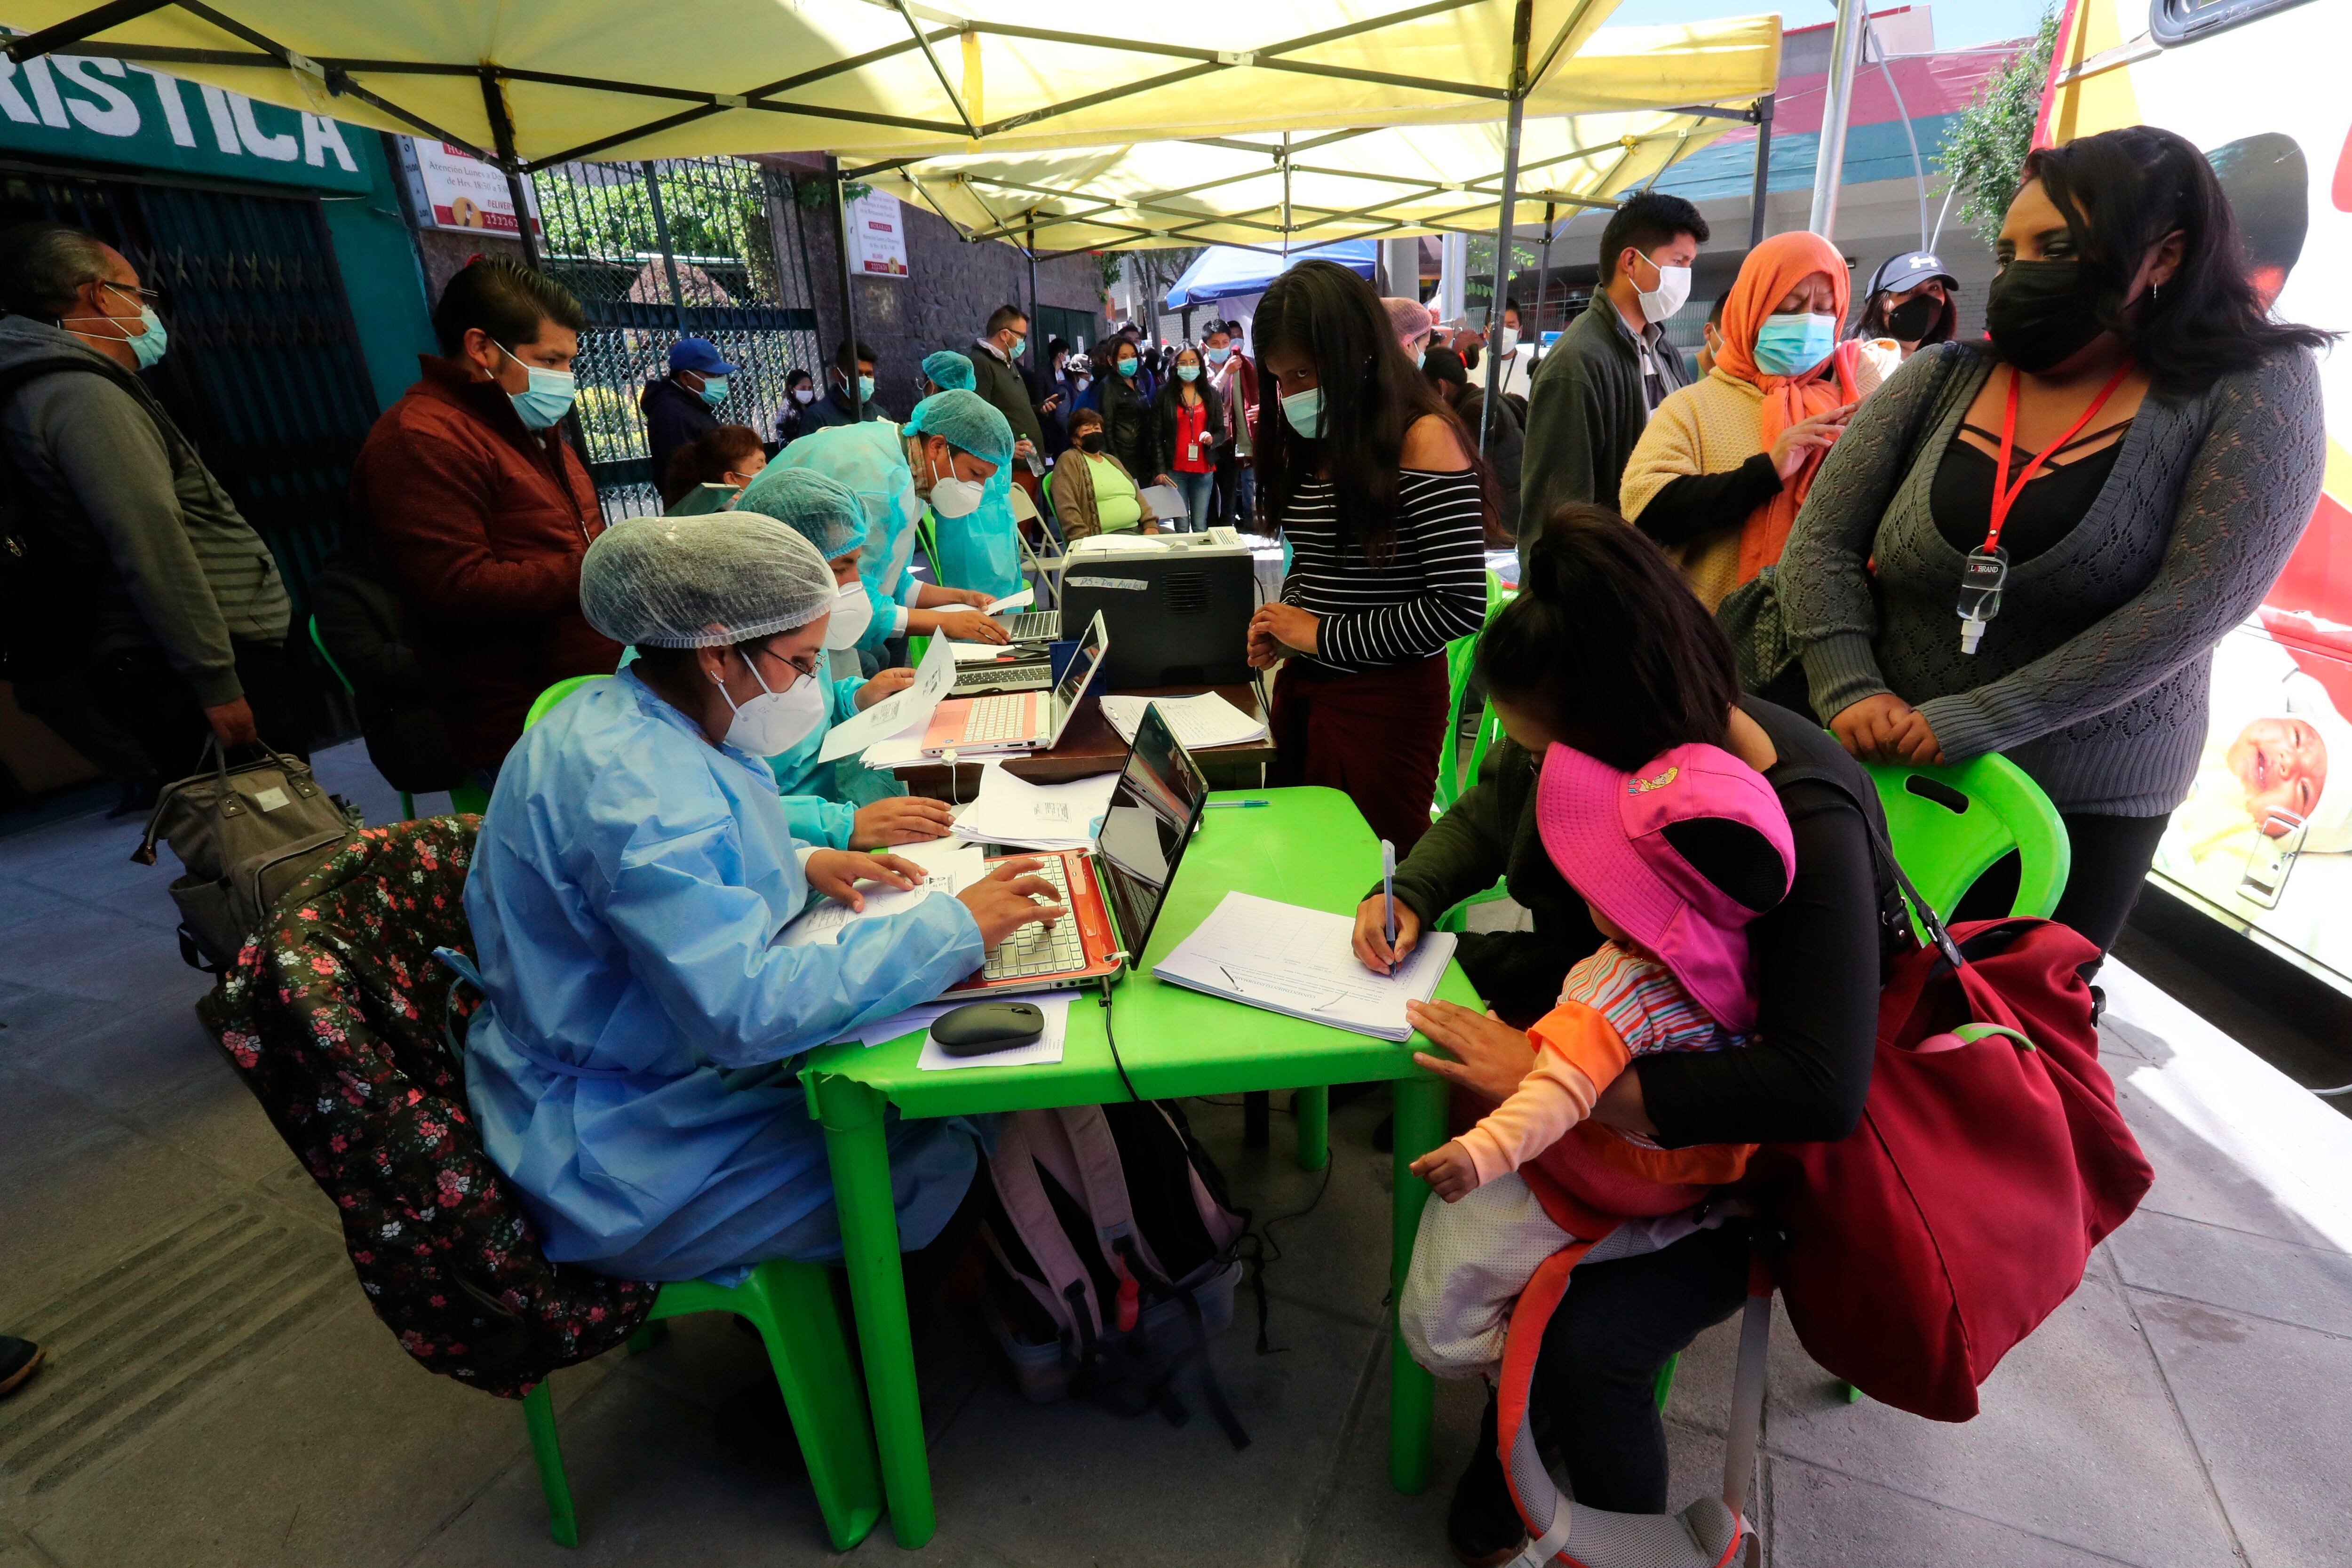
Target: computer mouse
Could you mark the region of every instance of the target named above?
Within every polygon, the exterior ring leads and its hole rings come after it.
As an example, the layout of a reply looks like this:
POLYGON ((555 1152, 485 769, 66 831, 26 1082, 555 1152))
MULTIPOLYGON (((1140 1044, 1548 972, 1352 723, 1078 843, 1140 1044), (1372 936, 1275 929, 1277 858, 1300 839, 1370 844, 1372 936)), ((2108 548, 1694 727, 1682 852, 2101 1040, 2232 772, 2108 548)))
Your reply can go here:
POLYGON ((959 1007, 939 1016, 930 1026, 930 1036, 949 1056, 973 1057, 1011 1049, 1032 1043, 1041 1036, 1045 1020, 1041 1009, 1033 1004, 1021 1002, 983 1002, 959 1007))

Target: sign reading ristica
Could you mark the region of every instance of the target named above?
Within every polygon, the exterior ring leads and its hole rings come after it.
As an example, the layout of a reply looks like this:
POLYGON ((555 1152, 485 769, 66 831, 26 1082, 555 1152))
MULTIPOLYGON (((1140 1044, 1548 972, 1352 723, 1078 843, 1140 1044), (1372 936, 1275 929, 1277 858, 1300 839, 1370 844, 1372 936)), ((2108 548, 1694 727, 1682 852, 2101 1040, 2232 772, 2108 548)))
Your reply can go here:
POLYGON ((264 104, 215 86, 196 84, 116 58, 58 54, 16 63, 0 55, 0 149, 86 162, 336 191, 364 192, 373 182, 352 144, 367 133, 320 115, 264 104))
POLYGON ((903 215, 898 199, 885 193, 870 191, 847 205, 847 214, 851 233, 853 257, 858 271, 864 275, 904 278, 909 275, 903 215))

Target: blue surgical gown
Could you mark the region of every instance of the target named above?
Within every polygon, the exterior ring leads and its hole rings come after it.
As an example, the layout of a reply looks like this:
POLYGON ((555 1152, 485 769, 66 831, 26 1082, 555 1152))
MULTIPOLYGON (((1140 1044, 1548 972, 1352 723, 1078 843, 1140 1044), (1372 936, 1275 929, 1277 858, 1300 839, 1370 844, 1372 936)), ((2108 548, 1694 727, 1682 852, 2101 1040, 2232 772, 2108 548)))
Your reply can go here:
MULTIPOLYGON (((467 1037, 467 1089, 488 1153, 514 1184, 551 1258, 626 1279, 732 1280, 759 1260, 836 1258, 841 1251, 822 1130, 807 1112, 795 1058, 864 1024, 931 999, 983 961, 980 931, 961 901, 935 897, 898 916, 853 923, 837 946, 782 947, 771 940, 809 900, 809 889, 767 764, 733 748, 713 748, 693 724, 626 669, 576 694, 529 731, 509 755, 480 833, 464 898, 488 996, 467 1037)), ((892 1122, 887 1136, 902 1243, 919 1247, 947 1223, 978 1167, 981 1130, 952 1120, 892 1122)))
POLYGON ((835 679, 829 687, 828 724, 814 731, 792 749, 766 759, 781 793, 792 835, 803 844, 847 849, 857 807, 908 793, 906 786, 887 771, 866 768, 856 754, 821 763, 817 757, 829 727, 856 713, 856 695, 867 678, 856 676, 835 679))
POLYGON ((1010 464, 1000 464, 994 475, 983 485, 983 499, 976 510, 963 518, 950 519, 932 515, 933 527, 940 552, 939 573, 944 586, 985 591, 994 599, 1013 595, 1024 585, 1017 540, 1018 524, 1012 510, 1010 464))

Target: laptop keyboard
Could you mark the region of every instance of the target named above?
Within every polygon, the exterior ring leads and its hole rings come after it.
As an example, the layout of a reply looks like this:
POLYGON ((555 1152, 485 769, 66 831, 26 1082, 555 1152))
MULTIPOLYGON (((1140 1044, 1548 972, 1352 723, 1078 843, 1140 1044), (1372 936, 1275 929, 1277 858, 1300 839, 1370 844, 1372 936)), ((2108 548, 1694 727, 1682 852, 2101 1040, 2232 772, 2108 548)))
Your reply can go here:
POLYGON ((960 742, 968 745, 1029 738, 1029 729, 1026 721, 1029 707, 1025 693, 1006 693, 974 699, 960 742))
POLYGON ((1024 690, 1033 688, 1041 689, 1051 684, 1047 666, 1041 662, 1032 662, 998 667, 991 666, 960 671, 955 683, 958 689, 1019 684, 1024 690))
POLYGON ((1059 611, 1023 612, 1010 618, 1004 623, 1013 641, 1055 640, 1061 637, 1062 617, 1059 611))
POLYGON ((1070 903, 1063 858, 1048 858, 1036 874, 1054 885, 1065 914, 1049 928, 1032 923, 990 952, 982 972, 985 980, 997 981, 1078 972, 1086 966, 1084 947, 1075 917, 1068 913, 1070 903))

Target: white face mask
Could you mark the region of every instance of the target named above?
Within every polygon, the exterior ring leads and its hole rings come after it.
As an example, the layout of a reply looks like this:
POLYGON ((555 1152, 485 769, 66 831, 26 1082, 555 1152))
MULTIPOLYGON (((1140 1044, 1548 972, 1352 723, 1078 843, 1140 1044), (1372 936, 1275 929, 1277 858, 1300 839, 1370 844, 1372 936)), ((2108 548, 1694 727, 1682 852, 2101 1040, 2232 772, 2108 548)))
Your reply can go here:
POLYGON ((1691 290, 1691 268, 1685 266, 1665 266, 1652 262, 1658 275, 1657 286, 1653 289, 1638 290, 1639 304, 1645 321, 1655 324, 1675 315, 1687 300, 1691 290))
POLYGON ((828 623, 824 646, 829 650, 845 650, 855 647, 872 623, 872 604, 862 581, 853 580, 839 589, 828 623))
POLYGON ((1507 358, 1513 354, 1518 342, 1518 333, 1517 329, 1506 326, 1501 330, 1498 353, 1502 357, 1507 358))
POLYGON ((788 751, 824 723, 828 717, 826 694, 823 682, 813 677, 799 675, 783 692, 770 690, 754 660, 746 663, 761 693, 739 705, 719 681, 722 696, 733 710, 733 717, 725 738, 726 742, 755 756, 770 757, 788 751))
POLYGON ((954 476, 940 477, 933 462, 933 481, 929 496, 930 510, 940 519, 958 519, 970 515, 978 509, 984 498, 984 489, 980 482, 954 476))
POLYGON ((800 405, 805 405, 813 403, 814 395, 813 388, 804 386, 793 389, 791 395, 793 400, 800 405))

